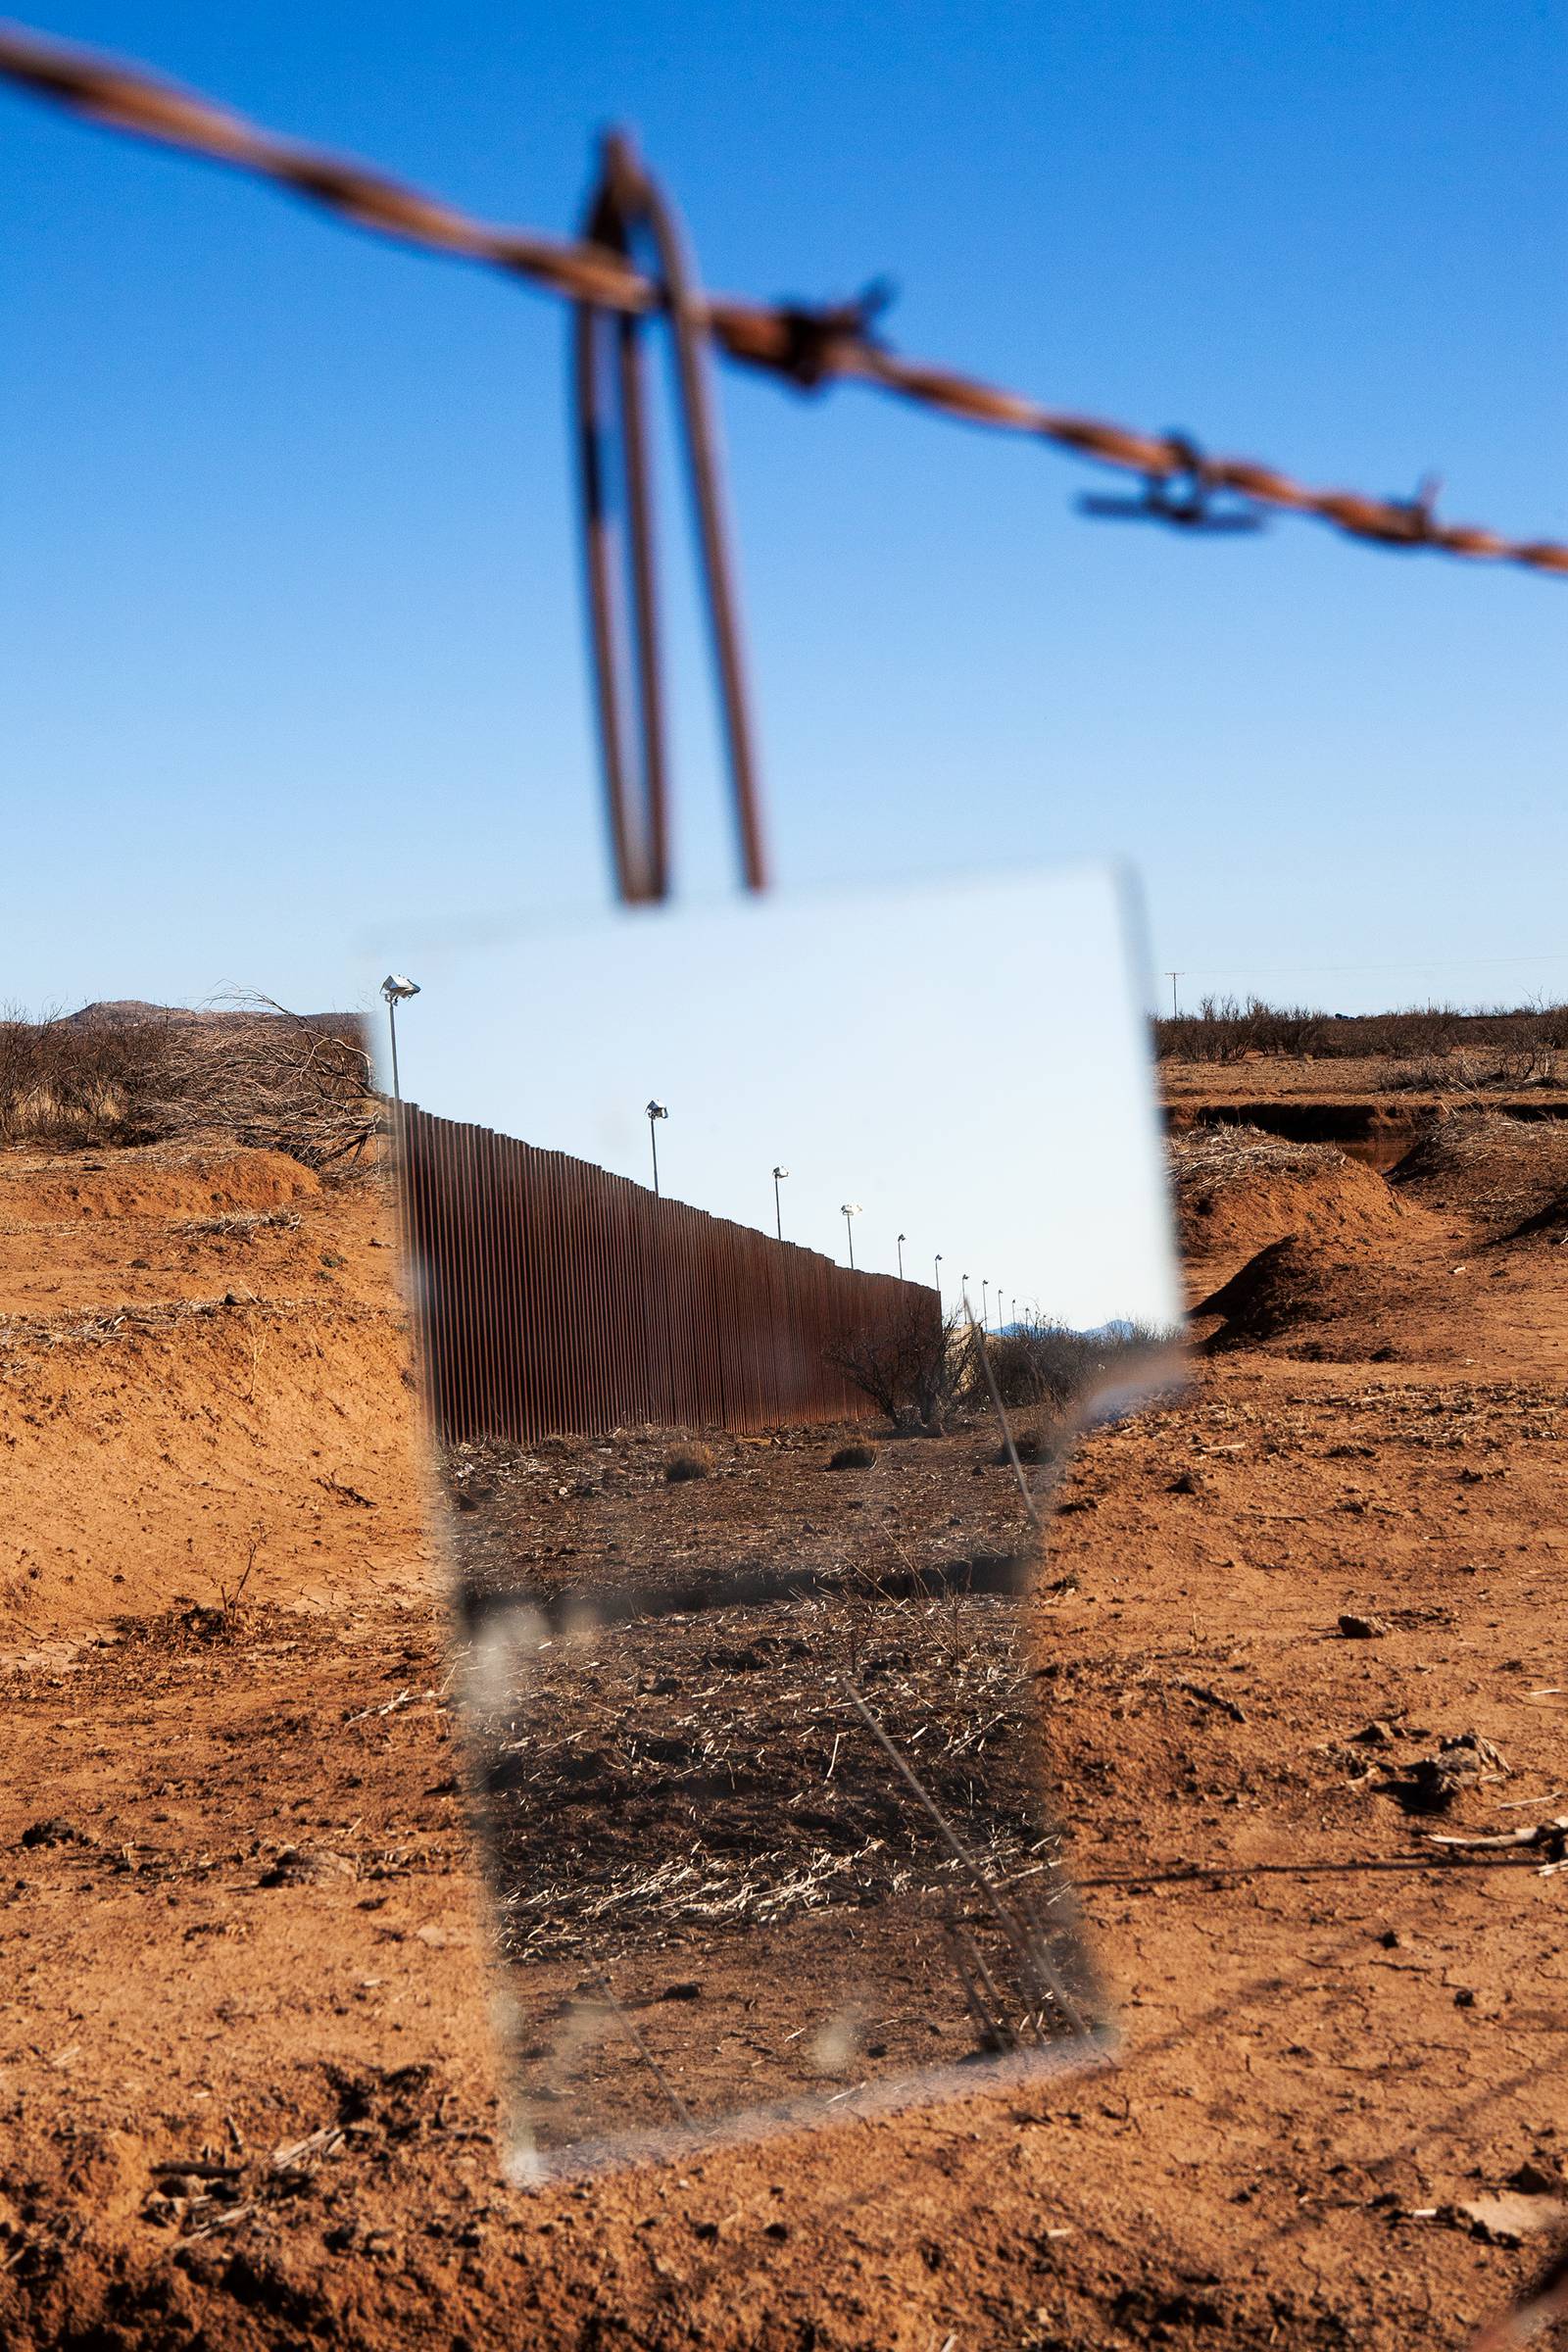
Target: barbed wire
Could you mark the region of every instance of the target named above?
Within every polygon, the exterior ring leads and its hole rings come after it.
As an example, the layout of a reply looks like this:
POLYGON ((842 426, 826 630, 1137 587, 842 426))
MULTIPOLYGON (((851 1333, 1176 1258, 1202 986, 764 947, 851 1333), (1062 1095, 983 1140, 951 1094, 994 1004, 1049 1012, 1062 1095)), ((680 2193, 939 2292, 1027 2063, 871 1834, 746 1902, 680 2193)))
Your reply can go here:
MULTIPOLYGON (((730 359, 813 389, 837 380, 858 381, 960 420, 1024 435, 1143 477, 1142 493, 1122 501, 1086 500, 1087 509, 1203 531, 1246 529, 1265 508, 1310 515, 1358 540, 1568 575, 1568 542, 1509 539, 1491 528, 1440 521, 1430 481, 1408 499, 1311 488, 1268 464, 1205 453, 1185 433, 1143 433, 1111 421, 1065 414, 958 370, 903 358, 885 345, 874 324, 887 294, 879 285, 857 300, 823 305, 770 305, 710 294, 690 317, 730 359)), ((486 265, 582 304, 643 317, 667 309, 665 288, 614 254, 594 245, 488 223, 371 168, 273 134, 220 104, 134 67, 67 47, 19 24, 0 25, 0 78, 103 125, 199 155, 270 181, 357 225, 434 252, 486 265)))

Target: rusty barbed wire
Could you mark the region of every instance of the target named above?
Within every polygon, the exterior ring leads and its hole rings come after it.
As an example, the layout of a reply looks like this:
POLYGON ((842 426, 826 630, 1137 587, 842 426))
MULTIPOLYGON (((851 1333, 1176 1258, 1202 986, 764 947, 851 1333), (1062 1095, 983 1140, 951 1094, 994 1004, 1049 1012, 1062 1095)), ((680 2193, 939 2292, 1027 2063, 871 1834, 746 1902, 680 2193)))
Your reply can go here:
MULTIPOLYGON (((1511 539, 1488 527, 1442 522, 1426 490, 1409 499, 1311 488, 1271 466, 1246 459, 1200 454, 1183 433, 1146 433, 1111 421, 1065 414, 955 369, 905 359, 874 335, 866 303, 772 305, 710 295, 687 314, 729 358, 811 389, 838 380, 858 381, 966 422, 1016 432, 1145 478, 1140 514, 1190 528, 1220 494, 1250 507, 1307 514, 1360 541, 1568 575, 1568 542, 1511 539)), ((572 301, 644 316, 669 309, 668 291, 625 260, 594 245, 488 223, 373 169, 273 134, 201 94, 186 91, 133 66, 115 63, 14 25, 0 25, 0 77, 100 124, 197 154, 266 179, 362 227, 523 278, 572 301)))

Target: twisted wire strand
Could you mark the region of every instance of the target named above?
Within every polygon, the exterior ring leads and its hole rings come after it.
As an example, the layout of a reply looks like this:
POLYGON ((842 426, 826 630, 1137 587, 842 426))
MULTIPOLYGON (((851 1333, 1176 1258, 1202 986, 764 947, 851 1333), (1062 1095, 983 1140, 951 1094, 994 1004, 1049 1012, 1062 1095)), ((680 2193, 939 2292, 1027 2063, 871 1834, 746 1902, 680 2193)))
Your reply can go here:
MULTIPOLYGON (((1071 454, 1140 474, 1148 485, 1184 481, 1195 495, 1178 509, 1148 500, 1143 511, 1171 521, 1202 524, 1206 499, 1216 494, 1319 519, 1359 540, 1568 575, 1568 542, 1511 539, 1487 527, 1439 521, 1430 497, 1381 498, 1344 489, 1313 489, 1273 466, 1243 458, 1202 455, 1182 435, 1145 433, 1112 421, 1066 414, 956 369, 906 359, 889 350, 871 331, 867 305, 787 306, 709 296, 689 316, 731 359, 808 386, 853 379, 959 420, 1041 439, 1071 454)), ((358 226, 522 278, 574 301, 634 315, 666 309, 666 291, 626 261, 600 247, 485 222, 369 167, 279 137, 212 100, 132 67, 67 47, 19 24, 0 25, 0 78, 107 127, 181 149, 266 179, 358 226)))

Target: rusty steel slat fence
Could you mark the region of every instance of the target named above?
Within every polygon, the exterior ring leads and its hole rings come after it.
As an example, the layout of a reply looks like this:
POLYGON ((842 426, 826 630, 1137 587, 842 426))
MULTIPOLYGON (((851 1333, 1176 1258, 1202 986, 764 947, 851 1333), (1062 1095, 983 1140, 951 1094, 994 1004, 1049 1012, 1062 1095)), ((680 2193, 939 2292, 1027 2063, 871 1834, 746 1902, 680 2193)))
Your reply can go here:
POLYGON ((873 1417, 874 1407, 826 1358, 829 1348, 904 1324, 912 1312, 938 1325, 941 1304, 930 1287, 841 1267, 819 1253, 702 1211, 583 1160, 404 1104, 398 1117, 402 1225, 418 1313, 425 1406, 436 1433, 455 1442, 496 1436, 520 1441, 647 1425, 742 1431, 873 1417))

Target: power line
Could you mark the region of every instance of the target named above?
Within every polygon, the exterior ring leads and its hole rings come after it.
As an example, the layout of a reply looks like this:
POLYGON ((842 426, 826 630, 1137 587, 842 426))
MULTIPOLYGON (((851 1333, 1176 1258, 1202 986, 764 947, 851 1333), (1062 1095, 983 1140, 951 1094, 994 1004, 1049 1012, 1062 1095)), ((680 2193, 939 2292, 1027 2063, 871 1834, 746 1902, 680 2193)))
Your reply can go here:
MULTIPOLYGON (((1054 412, 1027 397, 947 368, 904 359, 888 349, 873 325, 887 294, 879 287, 858 300, 826 305, 768 305, 727 297, 702 297, 685 312, 729 357, 812 388, 834 379, 858 380, 961 420, 1016 432, 1145 477, 1141 497, 1086 502, 1094 514, 1123 514, 1201 530, 1236 528, 1266 508, 1308 514, 1361 540, 1568 575, 1568 543, 1512 540, 1487 527, 1440 523, 1430 482, 1406 500, 1309 487, 1265 463, 1205 454, 1185 434, 1148 434, 1114 422, 1054 412)), ((0 77, 105 126, 198 154, 274 183, 348 221, 437 253, 489 266, 577 302, 634 317, 661 313, 670 306, 667 289, 605 247, 485 222, 371 168, 281 138, 199 93, 178 88, 141 69, 67 47, 22 26, 0 29, 0 77)))
POLYGON ((1180 975, 1202 979, 1342 975, 1351 976, 1365 973, 1466 970, 1547 963, 1556 964, 1568 963, 1568 948, 1537 954, 1497 957, 1478 957, 1433 959, 1413 957, 1392 962, 1342 963, 1323 965, 1248 965, 1232 967, 1186 967, 1180 975))

